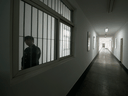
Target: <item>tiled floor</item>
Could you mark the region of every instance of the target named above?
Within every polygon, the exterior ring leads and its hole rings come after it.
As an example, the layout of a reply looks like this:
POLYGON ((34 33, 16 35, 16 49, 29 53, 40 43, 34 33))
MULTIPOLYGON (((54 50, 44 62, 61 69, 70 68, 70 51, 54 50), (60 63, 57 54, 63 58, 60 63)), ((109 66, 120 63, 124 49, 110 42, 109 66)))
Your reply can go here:
POLYGON ((94 62, 94 63, 88 73, 83 83, 78 91, 76 96, 128 96, 128 76, 126 72, 124 70, 119 64, 117 61, 107 49, 102 49, 100 52, 100 53, 94 62))

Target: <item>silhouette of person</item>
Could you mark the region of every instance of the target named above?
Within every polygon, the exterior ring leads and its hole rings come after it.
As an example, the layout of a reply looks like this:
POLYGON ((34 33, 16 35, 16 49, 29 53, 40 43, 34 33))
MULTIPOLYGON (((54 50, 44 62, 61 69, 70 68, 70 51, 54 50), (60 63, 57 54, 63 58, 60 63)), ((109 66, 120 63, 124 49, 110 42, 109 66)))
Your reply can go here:
POLYGON ((22 70, 25 69, 38 65, 39 65, 39 60, 41 53, 40 48, 34 45, 34 38, 31 36, 26 36, 25 38, 24 36, 24 41, 28 47, 24 50, 21 64, 22 68, 21 67, 22 70))

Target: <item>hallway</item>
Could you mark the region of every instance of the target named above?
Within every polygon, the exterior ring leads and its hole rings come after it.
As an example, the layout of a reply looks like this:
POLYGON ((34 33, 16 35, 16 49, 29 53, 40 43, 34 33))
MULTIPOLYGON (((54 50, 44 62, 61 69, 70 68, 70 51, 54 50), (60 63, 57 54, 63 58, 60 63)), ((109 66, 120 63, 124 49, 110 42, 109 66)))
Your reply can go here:
POLYGON ((128 86, 128 76, 127 74, 117 61, 110 52, 106 49, 102 49, 99 54, 97 58, 95 60, 87 75, 82 84, 79 90, 78 91, 76 96, 128 96, 128 90, 127 92, 128 86))

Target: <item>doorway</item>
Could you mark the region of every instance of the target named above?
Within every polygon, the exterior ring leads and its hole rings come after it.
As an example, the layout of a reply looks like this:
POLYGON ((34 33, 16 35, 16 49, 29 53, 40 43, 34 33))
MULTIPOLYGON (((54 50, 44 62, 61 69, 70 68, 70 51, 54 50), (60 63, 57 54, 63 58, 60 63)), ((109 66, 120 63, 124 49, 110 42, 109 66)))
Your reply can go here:
POLYGON ((112 37, 108 37, 104 38, 105 37, 99 37, 99 50, 100 50, 103 48, 109 49, 107 50, 112 51, 111 43, 112 39, 112 37))
POLYGON ((102 43, 102 47, 105 48, 105 43, 102 43))
POLYGON ((120 43, 120 61, 122 64, 123 60, 123 38, 121 38, 120 43))

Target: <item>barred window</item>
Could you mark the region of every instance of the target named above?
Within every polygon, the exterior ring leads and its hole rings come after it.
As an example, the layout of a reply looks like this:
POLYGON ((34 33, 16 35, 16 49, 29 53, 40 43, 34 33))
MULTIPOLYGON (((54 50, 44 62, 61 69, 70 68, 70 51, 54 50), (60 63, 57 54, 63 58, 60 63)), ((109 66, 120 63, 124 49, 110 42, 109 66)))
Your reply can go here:
POLYGON ((60 0, 39 0, 51 8, 55 11, 60 14, 64 17, 70 21, 71 21, 71 12, 69 8, 60 0))
MULTIPOLYGON (((26 73, 33 72, 38 69, 41 68, 41 72, 43 72, 42 69, 49 70, 47 69, 52 68, 52 64, 57 65, 63 63, 59 61, 63 60, 68 61, 65 59, 72 57, 73 53, 72 49, 73 35, 73 30, 72 30, 74 26, 72 16, 73 8, 67 1, 63 0, 13 0, 12 5, 13 3, 12 20, 12 48, 12 77, 14 78, 18 76, 20 76, 26 73), (28 69, 24 71, 20 71, 24 69, 28 69)), ((38 74, 39 72, 35 73, 38 74)))
POLYGON ((71 39, 71 27, 68 26, 62 23, 60 23, 60 40, 59 38, 60 44, 60 57, 64 57, 70 55, 71 39))
POLYGON ((21 81, 23 81, 29 78, 39 74, 52 68, 59 65, 72 59, 73 53, 73 43, 72 45, 73 39, 73 29, 74 25, 72 20, 72 14, 74 9, 70 3, 68 1, 64 0, 13 0, 11 4, 12 4, 11 9, 12 9, 11 14, 11 42, 11 60, 12 60, 11 65, 12 66, 11 71, 11 83, 17 83, 21 81))
MULTIPOLYGON (((21 70, 22 66, 21 62, 23 62, 22 59, 22 58, 24 54, 24 50, 28 47, 24 42, 24 37, 27 36, 32 36, 34 39, 34 45, 39 47, 41 52, 40 54, 39 63, 40 64, 46 63, 52 61, 56 59, 55 56, 57 54, 54 54, 54 50, 56 50, 55 47, 55 30, 56 24, 55 26, 56 21, 55 18, 40 10, 22 1, 20 1, 20 14, 19 31, 19 70, 21 70)), ((32 56, 29 57, 32 59, 32 56)), ((32 67, 31 65, 30 67, 32 67)))

